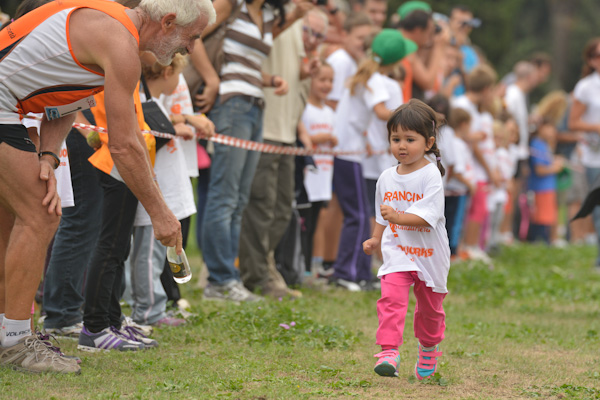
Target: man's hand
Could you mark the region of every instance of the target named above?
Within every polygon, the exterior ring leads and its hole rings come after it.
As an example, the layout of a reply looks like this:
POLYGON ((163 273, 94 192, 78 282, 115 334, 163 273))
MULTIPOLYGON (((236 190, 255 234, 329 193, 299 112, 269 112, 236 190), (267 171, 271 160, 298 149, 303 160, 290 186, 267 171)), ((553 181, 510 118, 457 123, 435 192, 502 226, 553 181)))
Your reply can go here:
POLYGON ((380 209, 381 214, 384 219, 385 220, 391 223, 399 224, 398 217, 398 213, 395 209, 390 206, 386 205, 382 205, 381 204, 380 209))
POLYGON ((177 254, 180 254, 182 249, 182 240, 181 225, 175 216, 165 205, 165 206, 160 215, 152 220, 152 223, 155 237, 165 246, 172 247, 176 247, 177 254))
POLYGON ((49 156, 43 156, 40 160, 40 179, 46 182, 47 188, 47 193, 42 202, 42 206, 48 207, 48 213, 60 216, 62 215, 61 201, 57 191, 57 181, 54 172, 53 165, 45 158, 49 156))
POLYGON ((272 81, 273 79, 274 94, 280 96, 287 94, 289 88, 286 80, 279 76, 273 76, 272 81))
POLYGON ((380 245, 380 241, 375 238, 371 238, 363 242, 363 251, 368 255, 372 255, 374 251, 378 249, 380 245))
POLYGON ((201 94, 196 94, 194 97, 194 105, 198 108, 199 112, 204 113, 208 113, 212 108, 216 100, 218 94, 219 88, 219 84, 215 85, 207 85, 201 94))

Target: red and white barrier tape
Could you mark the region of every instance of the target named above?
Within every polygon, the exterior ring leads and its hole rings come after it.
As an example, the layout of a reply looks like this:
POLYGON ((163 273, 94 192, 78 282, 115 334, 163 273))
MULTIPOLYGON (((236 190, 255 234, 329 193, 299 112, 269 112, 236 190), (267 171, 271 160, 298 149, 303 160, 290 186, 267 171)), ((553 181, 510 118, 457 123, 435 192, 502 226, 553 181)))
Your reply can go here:
MULTIPOLYGON (((263 143, 242 139, 220 134, 214 134, 209 140, 221 144, 252 151, 256 151, 266 153, 302 156, 323 155, 331 155, 335 156, 346 155, 358 155, 366 153, 366 151, 340 151, 317 149, 309 149, 287 146, 280 146, 263 143)), ((108 133, 107 129, 102 127, 74 122, 73 127, 78 129, 94 131, 104 133, 108 133)), ((171 134, 149 130, 141 130, 145 134, 150 134, 156 137, 167 139, 177 139, 178 137, 171 134)), ((373 155, 385 154, 385 151, 372 152, 373 155)), ((24 116, 27 118, 41 120, 41 118, 30 116, 24 116)))

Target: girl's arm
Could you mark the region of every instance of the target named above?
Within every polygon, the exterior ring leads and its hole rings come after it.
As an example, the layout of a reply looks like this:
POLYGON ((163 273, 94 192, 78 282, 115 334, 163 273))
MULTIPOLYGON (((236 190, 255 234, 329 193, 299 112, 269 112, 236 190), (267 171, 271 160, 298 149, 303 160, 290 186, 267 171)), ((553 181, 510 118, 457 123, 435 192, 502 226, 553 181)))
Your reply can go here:
POLYGON ((468 187, 470 195, 473 196, 476 190, 476 186, 470 181, 461 173, 458 173, 454 172, 452 178, 457 180, 462 183, 466 186, 468 187))
POLYGON ((587 106, 574 98, 569 117, 568 129, 575 131, 583 131, 600 133, 600 127, 596 124, 592 124, 585 122, 581 119, 586 110, 587 106))
POLYGON ((392 114, 392 110, 387 109, 384 102, 383 102, 376 104, 373 108, 373 110, 378 118, 384 121, 388 121, 392 114))
POLYGON ((376 223, 374 229, 373 233, 371 238, 363 242, 363 250, 367 255, 371 255, 376 250, 380 247, 382 235, 384 231, 386 226, 376 223))
POLYGON ((297 137, 298 139, 303 145, 306 149, 312 149, 313 145, 312 139, 310 135, 308 133, 303 122, 301 121, 300 121, 297 128, 297 137))
POLYGON ((317 145, 327 143, 334 147, 337 145, 337 137, 331 134, 327 133, 319 133, 310 136, 313 145, 317 145))
POLYGON ((387 221, 394 224, 398 225, 409 226, 417 226, 432 227, 429 223, 422 218, 414 214, 406 213, 399 213, 393 208, 389 206, 385 205, 381 205, 380 208, 382 217, 387 221))
POLYGON ((540 176, 544 176, 556 174, 560 172, 564 167, 565 163, 563 157, 555 157, 550 165, 535 164, 534 168, 536 175, 540 176))

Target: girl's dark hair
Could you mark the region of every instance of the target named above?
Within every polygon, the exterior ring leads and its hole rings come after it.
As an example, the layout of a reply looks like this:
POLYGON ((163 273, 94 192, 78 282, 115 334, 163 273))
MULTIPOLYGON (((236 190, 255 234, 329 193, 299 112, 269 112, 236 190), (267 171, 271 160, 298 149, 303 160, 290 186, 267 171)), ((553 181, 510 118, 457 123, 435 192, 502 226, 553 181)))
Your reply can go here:
MULTIPOLYGON (((425 103, 417 99, 411 99, 409 102, 402 105, 394 111, 387 124, 388 136, 388 142, 390 139, 391 133, 399 128, 405 131, 413 131, 418 133, 424 137, 427 143, 430 137, 438 138, 440 125, 444 122, 439 120, 435 111, 425 103)), ((437 146, 437 141, 435 141, 432 147, 425 154, 433 154, 436 158, 437 166, 442 176, 445 176, 445 170, 441 162, 441 157, 440 152, 437 146)))
POLYGON ((596 50, 600 44, 600 37, 596 37, 589 40, 586 44, 583 51, 583 59, 582 78, 587 76, 595 72, 593 68, 589 65, 589 62, 595 54, 596 50))
POLYGON ((437 94, 431 98, 427 101, 427 105, 428 105, 435 111, 440 114, 444 115, 445 120, 448 121, 450 113, 450 103, 447 97, 441 94, 437 94))
POLYGON ((0 30, 4 29, 7 26, 13 21, 33 10, 52 1, 53 0, 23 0, 17 8, 14 17, 9 21, 3 24, 0 28, 0 30))

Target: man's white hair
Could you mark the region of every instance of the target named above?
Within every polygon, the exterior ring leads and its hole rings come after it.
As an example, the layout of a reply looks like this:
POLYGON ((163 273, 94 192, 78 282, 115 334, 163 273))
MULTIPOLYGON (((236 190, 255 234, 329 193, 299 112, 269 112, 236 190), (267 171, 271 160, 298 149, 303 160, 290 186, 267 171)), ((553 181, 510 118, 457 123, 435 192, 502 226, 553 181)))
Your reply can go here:
POLYGON ((525 79, 527 79, 533 75, 536 71, 535 66, 531 63, 527 61, 518 61, 513 68, 513 71, 515 75, 518 80, 525 79))
POLYGON ((186 26, 192 23, 203 14, 207 16, 209 25, 213 24, 216 20, 216 14, 211 0, 140 0, 139 7, 149 15, 152 20, 159 21, 168 13, 176 13, 176 18, 175 23, 180 26, 186 26))

